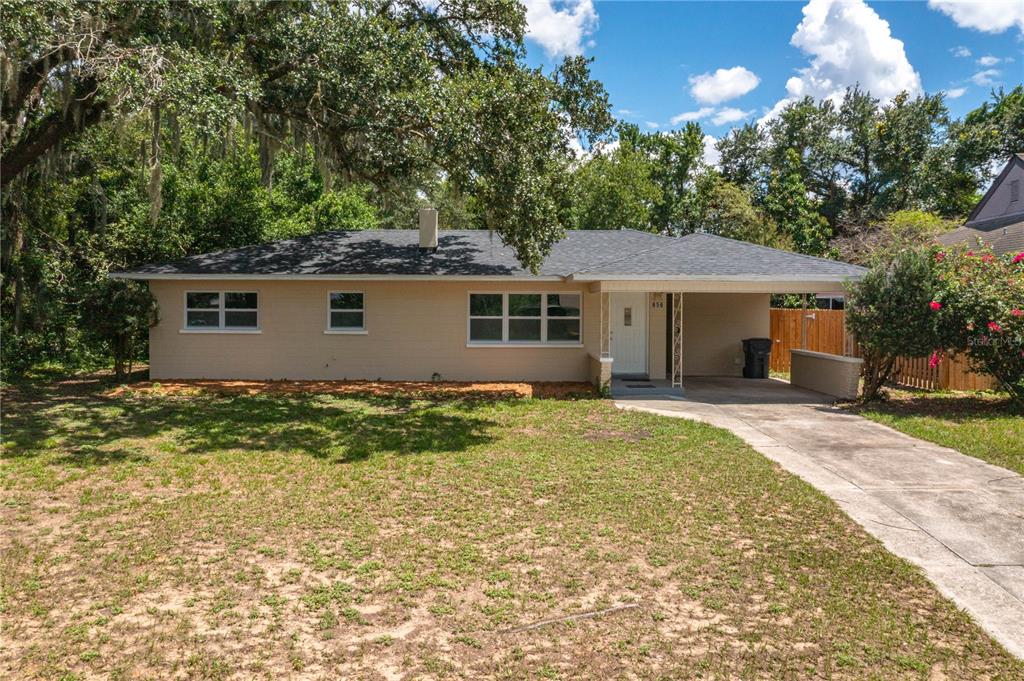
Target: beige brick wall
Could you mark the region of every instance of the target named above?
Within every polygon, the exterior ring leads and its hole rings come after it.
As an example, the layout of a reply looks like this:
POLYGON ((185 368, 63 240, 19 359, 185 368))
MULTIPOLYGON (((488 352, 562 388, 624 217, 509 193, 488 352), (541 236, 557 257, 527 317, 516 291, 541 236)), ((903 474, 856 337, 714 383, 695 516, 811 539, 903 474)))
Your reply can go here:
POLYGON ((806 388, 843 399, 850 400, 857 399, 860 375, 863 363, 863 359, 795 349, 791 351, 791 385, 806 388))
POLYGON ((149 285, 160 306, 160 323, 150 331, 150 374, 153 379, 188 378, 429 380, 436 371, 445 380, 513 380, 590 381, 590 353, 599 354, 599 296, 586 292, 584 285, 543 282, 366 281, 156 281, 149 285), (468 292, 545 292, 578 291, 583 293, 583 347, 467 347, 468 292), (258 291, 261 334, 180 333, 184 326, 184 297, 186 290, 258 291), (364 295, 366 335, 325 335, 329 290, 361 291, 364 295))
POLYGON ((683 375, 698 376, 741 376, 743 364, 742 340, 751 337, 770 337, 770 293, 685 293, 683 300, 683 375))

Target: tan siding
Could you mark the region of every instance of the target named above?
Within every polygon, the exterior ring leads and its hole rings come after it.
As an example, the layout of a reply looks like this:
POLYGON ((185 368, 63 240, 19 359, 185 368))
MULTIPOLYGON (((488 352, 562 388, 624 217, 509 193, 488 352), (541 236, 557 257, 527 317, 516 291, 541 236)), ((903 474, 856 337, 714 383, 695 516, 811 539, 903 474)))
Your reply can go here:
POLYGON ((741 340, 751 337, 769 337, 770 325, 770 294, 699 293, 685 293, 683 300, 683 375, 698 376, 708 375, 741 376, 743 358, 741 340))
POLYGON ((158 379, 181 378, 429 380, 436 371, 445 380, 589 380, 588 347, 598 352, 599 296, 584 291, 586 286, 546 282, 495 284, 491 282, 404 282, 234 281, 153 281, 149 284, 160 306, 161 322, 150 331, 151 378, 158 379), (579 291, 584 294, 583 331, 585 347, 467 347, 468 292, 533 291, 579 291), (182 334, 185 290, 243 290, 260 292, 260 334, 182 334), (363 291, 367 335, 326 335, 327 295, 330 290, 363 291))

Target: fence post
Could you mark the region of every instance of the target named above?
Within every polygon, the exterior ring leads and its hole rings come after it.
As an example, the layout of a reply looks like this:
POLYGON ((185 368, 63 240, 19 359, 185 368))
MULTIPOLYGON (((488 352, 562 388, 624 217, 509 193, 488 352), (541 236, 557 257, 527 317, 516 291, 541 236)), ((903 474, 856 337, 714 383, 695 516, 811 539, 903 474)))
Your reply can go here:
POLYGON ((802 294, 801 317, 801 349, 806 351, 807 347, 807 293, 802 294))

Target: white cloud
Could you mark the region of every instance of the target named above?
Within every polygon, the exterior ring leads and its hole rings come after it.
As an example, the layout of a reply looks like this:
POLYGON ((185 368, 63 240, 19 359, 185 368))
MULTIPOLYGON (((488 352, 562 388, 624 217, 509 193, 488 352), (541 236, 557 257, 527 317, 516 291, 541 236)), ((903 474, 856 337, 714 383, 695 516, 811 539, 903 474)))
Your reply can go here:
POLYGON ((998 82, 994 79, 1001 75, 1001 71, 994 69, 986 69, 973 74, 970 79, 974 84, 982 87, 995 85, 998 82))
POLYGON ((950 51, 955 57, 962 58, 966 58, 972 55, 971 51, 965 46, 956 46, 958 47, 951 48, 950 51))
POLYGON ((763 109, 763 115, 758 119, 757 123, 760 125, 774 119, 780 115, 783 109, 791 103, 799 100, 795 97, 788 97, 779 100, 770 108, 763 109))
POLYGON ((738 121, 749 117, 754 113, 753 110, 746 111, 736 108, 722 108, 715 113, 711 120, 714 125, 721 125, 738 121))
POLYGON ((978 59, 977 63, 982 66, 990 67, 1000 63, 1001 59, 997 57, 991 55, 987 55, 978 59))
POLYGON ((990 33, 1000 33, 1015 26, 1024 34, 1024 4, 1018 0, 928 0, 929 7, 948 15, 958 26, 990 33))
POLYGON ((650 129, 655 130, 653 129, 657 129, 661 126, 656 122, 649 121, 645 121, 645 126, 650 129))
POLYGON ((952 88, 945 91, 945 97, 948 99, 956 99, 962 96, 966 93, 966 88, 952 88))
POLYGON ((672 125, 677 125, 684 122, 696 121, 707 117, 713 114, 715 111, 714 107, 703 107, 698 110, 681 113, 672 117, 670 121, 672 125))
POLYGON ((597 29, 598 15, 591 0, 525 0, 527 28, 527 37, 538 43, 549 57, 564 55, 580 55, 583 51, 586 37, 597 29))
POLYGON ((626 116, 632 116, 639 115, 635 111, 628 109, 622 108, 624 109, 618 109, 617 112, 619 115, 626 116))
POLYGON ((715 104, 736 98, 753 90, 760 82, 759 77, 747 69, 741 66, 736 66, 728 69, 718 69, 713 73, 705 73, 689 78, 691 95, 699 102, 705 104, 715 104))
POLYGON ((715 147, 717 140, 716 138, 710 135, 705 135, 703 139, 704 148, 703 159, 705 164, 712 167, 717 167, 720 161, 721 155, 715 147))
POLYGON ((621 141, 618 139, 597 144, 591 151, 591 156, 599 155, 606 156, 611 156, 618 150, 621 145, 621 141))
POLYGON ((911 65, 906 55, 903 42, 892 36, 889 24, 862 0, 810 0, 803 9, 803 18, 792 37, 790 43, 810 56, 810 65, 798 71, 799 75, 788 79, 787 90, 790 99, 808 95, 818 98, 840 99, 848 86, 858 85, 883 101, 890 99, 902 91, 917 94, 922 91, 920 76, 911 65))

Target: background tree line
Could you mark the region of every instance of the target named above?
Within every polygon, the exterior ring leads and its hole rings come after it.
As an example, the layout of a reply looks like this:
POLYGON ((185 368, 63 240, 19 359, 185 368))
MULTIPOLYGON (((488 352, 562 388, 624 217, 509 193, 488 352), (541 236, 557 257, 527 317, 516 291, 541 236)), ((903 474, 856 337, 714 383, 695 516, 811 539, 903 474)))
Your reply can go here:
POLYGON ((151 311, 106 279, 109 270, 331 229, 411 228, 417 206, 430 202, 440 209, 442 227, 493 229, 527 266, 536 266, 564 229, 634 228, 674 234, 702 231, 808 253, 864 259, 882 243, 920 239, 969 211, 999 159, 1024 147, 1024 91, 999 92, 962 120, 951 120, 940 96, 902 97, 884 105, 854 88, 839 105, 807 99, 790 105, 773 121, 740 127, 718 142, 719 168, 704 164, 704 132, 694 122, 675 132, 648 134, 612 119, 604 87, 590 76, 587 60, 570 57, 548 74, 525 65, 523 6, 514 1, 443 0, 428 7, 412 0, 363 0, 353 3, 139 3, 11 0, 0 7, 0 143, 2 150, 0 326, 3 372, 10 376, 46 360, 78 365, 111 355, 142 355, 151 311), (580 157, 572 150, 577 141, 589 150, 580 157))

